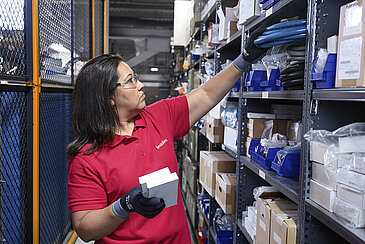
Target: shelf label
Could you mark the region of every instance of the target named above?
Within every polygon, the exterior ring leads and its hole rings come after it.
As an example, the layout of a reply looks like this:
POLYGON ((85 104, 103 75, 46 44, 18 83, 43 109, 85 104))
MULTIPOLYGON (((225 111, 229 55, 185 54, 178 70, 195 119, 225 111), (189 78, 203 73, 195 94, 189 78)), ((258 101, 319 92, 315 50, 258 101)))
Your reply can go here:
POLYGON ((272 7, 266 10, 266 17, 270 16, 273 12, 273 11, 272 7))
POLYGON ((259 176, 265 180, 265 172, 264 172, 261 170, 259 170, 259 176))
POLYGON ((262 98, 269 98, 269 92, 268 91, 264 91, 263 93, 262 91, 262 98))

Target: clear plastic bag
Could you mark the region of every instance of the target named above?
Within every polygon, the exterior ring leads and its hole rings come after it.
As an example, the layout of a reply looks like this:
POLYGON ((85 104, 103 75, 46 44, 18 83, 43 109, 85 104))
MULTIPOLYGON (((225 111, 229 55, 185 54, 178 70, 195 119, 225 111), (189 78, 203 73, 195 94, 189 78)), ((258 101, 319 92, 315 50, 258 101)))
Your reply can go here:
POLYGON ((235 224, 235 220, 233 216, 229 214, 228 215, 224 214, 223 210, 221 208, 217 208, 213 219, 213 227, 217 233, 220 230, 234 230, 235 224))
POLYGON ((321 48, 318 52, 317 56, 317 60, 314 68, 316 73, 321 72, 323 72, 324 67, 326 63, 328 55, 327 49, 325 49, 321 48))
POLYGON ((207 74, 213 76, 214 74, 214 69, 215 71, 214 64, 214 60, 212 59, 206 59, 205 64, 205 70, 207 74))
POLYGON ((238 108, 236 104, 233 104, 229 102, 227 102, 226 107, 222 112, 221 115, 221 120, 223 125, 231 128, 236 129, 238 126, 238 108))

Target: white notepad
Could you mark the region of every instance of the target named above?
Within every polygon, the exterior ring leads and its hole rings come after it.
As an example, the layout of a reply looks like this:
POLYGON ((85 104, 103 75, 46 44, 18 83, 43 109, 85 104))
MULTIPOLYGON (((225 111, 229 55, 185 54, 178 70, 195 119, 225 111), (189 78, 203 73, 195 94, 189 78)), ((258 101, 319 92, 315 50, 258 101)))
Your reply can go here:
POLYGON ((144 197, 156 197, 163 198, 165 202, 166 208, 173 206, 177 204, 178 188, 178 177, 176 173, 171 173, 168 167, 162 169, 143 176, 139 177, 139 182, 142 187, 142 193, 144 197))

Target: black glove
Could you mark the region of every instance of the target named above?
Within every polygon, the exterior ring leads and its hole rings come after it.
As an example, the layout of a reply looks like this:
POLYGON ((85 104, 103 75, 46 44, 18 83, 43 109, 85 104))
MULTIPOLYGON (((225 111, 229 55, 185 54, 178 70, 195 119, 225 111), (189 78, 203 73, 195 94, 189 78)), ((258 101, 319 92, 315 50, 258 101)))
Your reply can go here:
POLYGON ((260 48, 255 45, 254 42, 265 30, 265 29, 268 25, 264 20, 264 23, 262 24, 251 33, 249 37, 246 41, 244 51, 242 55, 244 60, 250 63, 254 62, 255 61, 259 58, 265 53, 267 52, 268 48, 260 48))
POLYGON ((155 197, 149 198, 143 197, 142 192, 141 185, 140 185, 133 188, 132 189, 122 197, 120 199, 120 203, 123 208, 124 209, 129 212, 136 212, 141 215, 147 218, 151 219, 158 215, 165 207, 165 203, 163 199, 155 197))

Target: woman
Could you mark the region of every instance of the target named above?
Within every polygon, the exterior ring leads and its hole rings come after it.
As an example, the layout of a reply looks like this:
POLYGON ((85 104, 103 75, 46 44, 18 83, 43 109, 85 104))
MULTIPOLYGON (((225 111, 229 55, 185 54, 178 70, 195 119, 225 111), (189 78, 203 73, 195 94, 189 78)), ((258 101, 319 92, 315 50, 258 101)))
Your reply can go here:
POLYGON ((184 96, 160 101, 146 107, 143 83, 139 81, 132 69, 117 55, 103 55, 89 61, 81 70, 76 80, 73 124, 74 132, 74 141, 69 145, 68 152, 70 158, 68 187, 69 207, 74 228, 83 241, 98 240, 97 243, 190 243, 190 236, 180 192, 177 205, 166 208, 162 199, 142 197, 138 177, 166 167, 172 172, 178 171, 173 141, 184 136, 195 123, 221 100, 231 89, 242 74, 248 63, 264 52, 263 49, 252 48, 245 51, 245 56, 241 55, 228 67, 203 85, 184 96))

